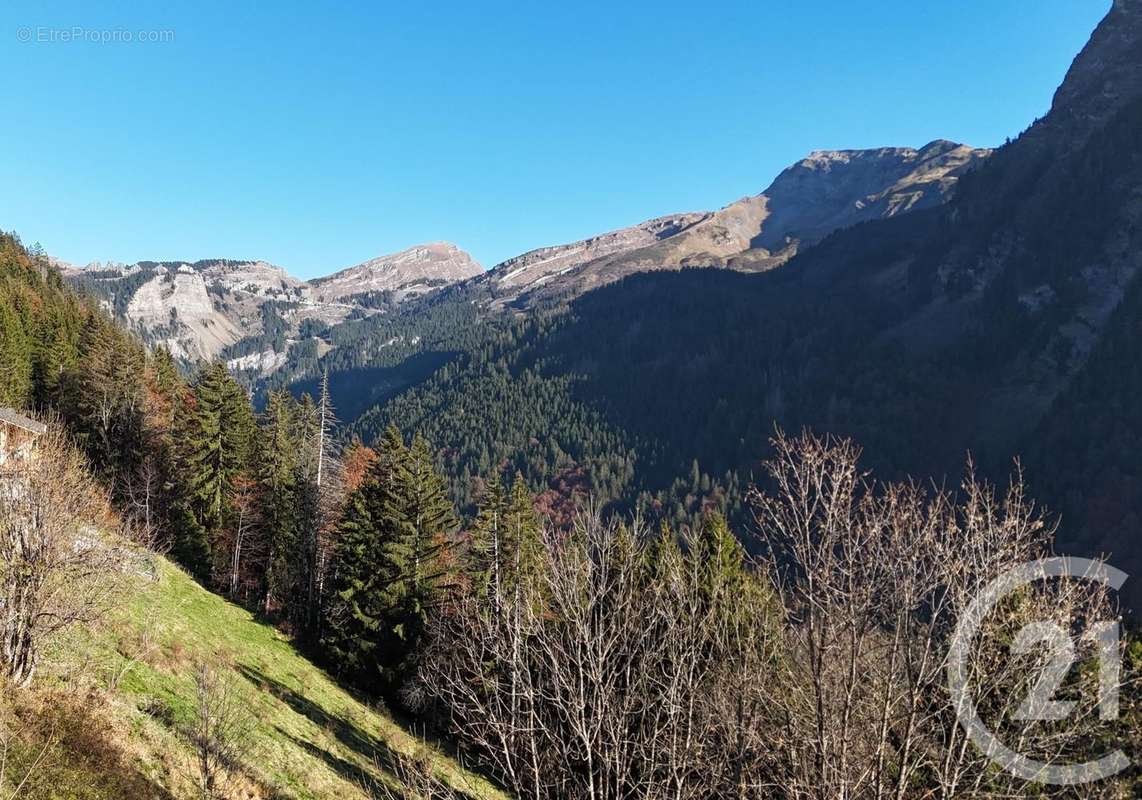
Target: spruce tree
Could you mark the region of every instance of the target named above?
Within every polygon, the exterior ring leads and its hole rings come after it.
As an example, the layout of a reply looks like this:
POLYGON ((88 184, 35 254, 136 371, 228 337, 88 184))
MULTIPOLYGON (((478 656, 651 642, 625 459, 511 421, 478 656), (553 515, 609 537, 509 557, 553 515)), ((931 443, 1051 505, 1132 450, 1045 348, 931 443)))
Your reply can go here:
POLYGON ((503 588, 504 592, 518 592, 521 585, 534 582, 543 570, 545 556, 542 535, 542 524, 531 494, 522 475, 517 472, 513 481, 507 516, 505 543, 505 559, 508 563, 503 588))
POLYGON ((433 606, 440 601, 449 575, 446 556, 456 521, 442 478, 435 472, 427 442, 419 435, 408 448, 396 428, 387 428, 378 447, 378 456, 365 483, 350 496, 339 532, 333 598, 326 620, 325 648, 337 667, 374 692, 391 695, 401 684, 433 606))
POLYGON ((337 501, 338 463, 334 453, 333 435, 336 424, 336 418, 329 390, 328 373, 322 376, 319 398, 315 406, 303 406, 302 412, 307 415, 300 443, 306 468, 299 478, 299 522, 300 562, 302 569, 301 601, 297 614, 304 639, 312 642, 319 636, 324 590, 330 524, 337 501))
POLYGON ((542 568, 543 552, 541 521, 534 507, 534 501, 521 474, 517 473, 512 483, 510 492, 506 492, 498 476, 489 479, 471 539, 466 567, 474 589, 479 596, 488 598, 494 607, 498 607, 518 590, 522 584, 534 579, 542 568))
POLYGON ((108 477, 127 475, 141 462, 144 445, 145 355, 141 346, 104 318, 92 316, 79 335, 83 357, 65 379, 64 402, 71 426, 84 446, 94 466, 108 477))
POLYGON ((392 646, 399 643, 391 629, 390 622, 404 586, 401 572, 395 565, 404 561, 400 552, 394 554, 396 519, 404 505, 398 486, 404 486, 408 454, 399 432, 390 427, 378 444, 376 457, 363 484, 348 497, 338 532, 332 595, 324 626, 323 647, 335 670, 346 675, 363 687, 379 694, 394 683, 390 668, 392 646))
POLYGON ((470 537, 465 566, 473 591, 481 598, 489 598, 497 604, 502 596, 503 536, 507 514, 507 497, 499 475, 493 473, 487 482, 481 497, 478 514, 470 537))
POLYGON ((256 427, 251 406, 245 391, 233 380, 222 363, 216 363, 204 369, 194 388, 197 414, 187 445, 188 453, 186 461, 190 491, 196 518, 211 541, 232 518, 232 492, 234 480, 251 467, 256 427))
POLYGON ((287 390, 269 392, 262 418, 263 433, 258 461, 258 479, 261 499, 259 512, 266 548, 262 607, 267 614, 278 604, 294 596, 299 584, 299 572, 296 559, 298 554, 298 514, 297 485, 299 450, 295 434, 296 427, 295 402, 287 390))
POLYGON ((193 574, 203 580, 208 576, 211 562, 209 536, 197 512, 198 503, 197 488, 209 479, 200 473, 202 456, 208 447, 195 396, 187 391, 176 404, 173 417, 174 464, 169 489, 172 499, 169 513, 171 529, 172 555, 193 574))
POLYGON ((24 323, 14 307, 10 303, 8 297, 0 297, 0 404, 21 408, 26 406, 31 398, 32 382, 32 370, 31 349, 24 323))
POLYGON ((60 391, 65 371, 74 369, 78 355, 78 326, 74 324, 75 310, 70 303, 63 307, 53 306, 48 309, 38 328, 37 337, 39 345, 34 355, 33 372, 35 403, 37 408, 47 408, 60 404, 60 391))
POLYGON ((414 642, 419 636, 427 620, 430 609, 438 603, 449 576, 448 551, 452 543, 451 536, 457 525, 455 513, 447 494, 446 484, 433 465, 431 451, 426 440, 417 433, 408 451, 407 472, 401 472, 406 485, 395 487, 404 506, 403 511, 395 515, 396 528, 390 553, 393 560, 392 566, 407 585, 403 594, 404 605, 395 622, 395 631, 407 642, 414 642))

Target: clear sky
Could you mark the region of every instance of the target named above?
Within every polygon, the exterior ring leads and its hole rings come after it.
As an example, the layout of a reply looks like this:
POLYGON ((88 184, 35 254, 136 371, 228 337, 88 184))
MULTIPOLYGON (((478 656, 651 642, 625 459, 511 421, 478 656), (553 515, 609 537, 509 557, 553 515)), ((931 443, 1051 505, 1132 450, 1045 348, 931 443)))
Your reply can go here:
POLYGON ((938 137, 995 146, 1045 112, 1068 66, 1110 4, 1109 0, 803 1, 447 3, 291 3, 37 3, 7 3, 0 25, 0 85, 6 110, 0 129, 0 226, 70 262, 260 257, 307 278, 427 240, 454 240, 487 266, 534 247, 565 242, 672 212, 716 208, 763 189, 782 168, 812 150, 922 144, 938 137))

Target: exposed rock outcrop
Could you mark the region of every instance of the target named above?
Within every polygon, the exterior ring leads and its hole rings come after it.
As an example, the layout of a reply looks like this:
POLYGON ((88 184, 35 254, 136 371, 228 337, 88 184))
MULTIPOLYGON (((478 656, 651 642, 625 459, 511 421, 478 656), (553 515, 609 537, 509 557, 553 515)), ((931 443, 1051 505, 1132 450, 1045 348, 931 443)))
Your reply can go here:
POLYGON ((444 285, 476 276, 483 272, 482 266, 463 250, 450 242, 434 242, 413 247, 395 254, 378 257, 322 278, 315 279, 308 284, 309 294, 316 302, 332 302, 364 293, 381 291, 394 293, 398 300, 417 295, 444 285))
POLYGON ((681 214, 664 217, 567 245, 542 248, 504 262, 478 280, 487 285, 498 303, 582 293, 635 272, 691 266, 719 266, 748 271, 765 270, 784 263, 802 248, 814 244, 833 231, 870 220, 885 218, 945 202, 960 176, 992 152, 938 139, 922 148, 890 148, 815 152, 786 170, 760 195, 743 198, 717 211, 681 214))
MULTIPOLYGON (((313 320, 321 326, 336 325, 352 313, 378 313, 377 293, 394 303, 477 274, 483 270, 466 252, 451 244, 438 241, 372 260, 306 283, 293 278, 280 267, 261 261, 213 259, 194 262, 141 262, 131 265, 93 264, 81 269, 60 263, 61 272, 97 295, 108 309, 118 315, 150 343, 167 347, 178 359, 211 360, 242 339, 266 333, 266 317, 275 319, 275 336, 295 337, 304 321, 313 320)), ((287 353, 261 350, 229 358, 232 368, 267 373, 283 365, 287 353)))

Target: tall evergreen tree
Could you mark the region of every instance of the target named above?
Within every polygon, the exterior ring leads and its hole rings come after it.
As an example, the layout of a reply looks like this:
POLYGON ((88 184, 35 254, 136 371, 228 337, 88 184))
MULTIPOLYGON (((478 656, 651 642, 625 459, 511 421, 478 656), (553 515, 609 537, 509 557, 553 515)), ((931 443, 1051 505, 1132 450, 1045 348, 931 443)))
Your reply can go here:
POLYGON ((304 473, 299 480, 299 508, 302 579, 302 595, 298 616, 303 636, 309 641, 315 641, 319 635, 330 544, 330 525, 338 504, 338 467, 333 436, 336 418, 329 390, 328 374, 324 373, 321 381, 319 399, 314 407, 302 406, 307 415, 301 443, 305 461, 304 473))
POLYGON ((260 517, 266 545, 266 566, 264 572, 263 610, 268 613, 295 593, 299 584, 299 572, 297 568, 298 542, 298 509, 297 490, 299 450, 296 437, 295 402, 287 390, 270 392, 262 417, 263 435, 258 467, 258 479, 261 490, 260 517))
POLYGON ((443 481, 432 465, 431 452, 424 438, 416 437, 409 448, 395 428, 388 428, 378 446, 378 456, 365 483, 350 496, 339 532, 334 590, 326 625, 325 647, 336 666, 372 690, 389 695, 397 688, 423 631, 430 609, 439 601, 448 573, 445 556, 456 521, 443 481))
POLYGON ((494 472, 486 483, 480 502, 478 514, 470 538, 465 567, 474 590, 478 596, 491 598, 496 603, 501 596, 503 557, 503 537, 507 514, 507 498, 500 476, 494 472))
POLYGON ((95 467, 108 477, 123 476, 134 470, 141 461, 145 435, 145 354, 140 344, 125 334, 106 318, 91 316, 80 334, 80 346, 83 357, 72 371, 62 379, 67 383, 64 400, 71 425, 95 467))
POLYGON ((543 556, 540 518, 534 507, 534 501, 522 476, 517 473, 508 493, 496 474, 488 481, 471 539, 466 567, 477 595, 488 597, 496 607, 524 581, 538 573, 543 556))
POLYGON ((408 451, 408 470, 402 475, 406 484, 396 486, 398 502, 403 503, 403 509, 394 516, 396 527, 389 552, 393 560, 393 568, 402 578, 401 602, 393 621, 394 630, 411 651, 425 628, 430 612, 442 599, 442 594, 451 575, 449 558, 457 519, 447 492, 446 484, 434 467, 431 450, 425 438, 417 433, 408 451))
POLYGON ((395 526, 394 517, 402 503, 394 490, 407 468, 407 449, 398 432, 390 427, 378 444, 376 457, 363 484, 348 497, 339 530, 332 601, 327 611, 323 646, 335 669, 365 687, 380 693, 392 683, 385 659, 395 638, 389 624, 392 611, 399 603, 400 575, 393 567, 391 547, 395 526))
POLYGON ((209 479, 200 473, 202 455, 209 446, 203 430, 195 394, 185 390, 175 404, 173 415, 173 466, 169 487, 173 501, 170 507, 172 553, 179 562, 200 579, 208 576, 211 563, 211 556, 208 532, 197 511, 198 505, 197 488, 209 479))
POLYGON ((7 302, 0 302, 0 404, 25 407, 32 396, 32 368, 31 347, 23 321, 13 305, 7 302))
POLYGON ((196 413, 188 425, 187 437, 184 442, 186 474, 196 520, 206 533, 211 542, 231 519, 233 509, 232 494, 235 479, 251 466, 256 428, 252 410, 246 393, 233 379, 220 362, 204 369, 194 387, 196 413))
POLYGON ((542 572, 545 557, 542 533, 542 523, 536 510, 534 498, 528 489, 522 474, 517 473, 513 481, 507 513, 505 560, 509 562, 503 587, 504 592, 517 592, 521 585, 535 580, 542 572))

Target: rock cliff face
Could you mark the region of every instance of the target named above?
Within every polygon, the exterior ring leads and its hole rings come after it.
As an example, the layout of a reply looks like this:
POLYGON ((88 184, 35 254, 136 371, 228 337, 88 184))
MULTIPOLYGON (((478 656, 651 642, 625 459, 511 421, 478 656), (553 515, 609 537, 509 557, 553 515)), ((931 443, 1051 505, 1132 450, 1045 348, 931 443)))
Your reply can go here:
POLYGON ((163 343, 177 357, 183 358, 212 355, 240 337, 240 328, 237 320, 215 309, 203 275, 187 267, 179 267, 172 271, 165 270, 139 287, 129 301, 125 314, 126 320, 136 329, 145 333, 166 332, 165 336, 151 340, 163 343))
POLYGON ((804 247, 814 244, 833 231, 870 220, 881 219, 945 202, 960 176, 991 153, 940 139, 920 149, 896 148, 815 152, 784 171, 763 193, 737 201, 717 211, 680 214, 661 218, 568 245, 542 248, 501 263, 480 279, 499 304, 581 293, 637 272, 693 266, 720 266, 746 271, 765 270, 784 263, 804 247))
POLYGON ((619 253, 630 252, 674 236, 707 217, 705 212, 679 214, 653 219, 638 225, 609 232, 568 244, 539 248, 502 262, 479 281, 490 284, 497 291, 505 293, 519 293, 542 286, 586 263, 619 253))
POLYGON ((750 242, 750 248, 773 253, 784 251, 793 241, 802 246, 815 243, 833 231, 867 221, 886 218, 943 202, 949 195, 959 177, 991 152, 938 139, 918 150, 910 148, 887 148, 872 150, 819 151, 785 170, 763 194, 769 210, 762 227, 750 242))
POLYGON ((309 283, 309 293, 317 302, 331 302, 369 292, 392 292, 400 299, 422 294, 434 288, 476 276, 483 272, 483 267, 466 252, 449 242, 433 242, 408 249, 396 254, 378 257, 309 283))
POLYGON ((1112 9, 1096 29, 1087 44, 1075 59, 1063 82, 1055 93, 1050 113, 1032 129, 1034 136, 1065 143, 1072 148, 1080 147, 1093 132, 1101 128, 1127 103, 1142 94, 1142 0, 1114 0, 1112 9))
POLYGON ((487 272, 466 252, 448 242, 432 242, 373 259, 308 282, 297 281, 279 267, 260 261, 145 262, 63 270, 103 298, 108 306, 152 343, 165 345, 180 359, 213 359, 224 352, 236 368, 266 373, 283 364, 282 348, 288 348, 308 321, 320 328, 344 321, 351 314, 371 314, 453 283, 466 282, 496 307, 580 294, 637 272, 697 266, 719 266, 745 271, 761 271, 777 266, 832 232, 867 220, 884 219, 947 200, 959 177, 991 152, 939 140, 918 150, 910 148, 816 152, 782 172, 766 191, 737 201, 717 211, 674 214, 565 245, 538 248, 504 262, 487 272), (275 341, 251 342, 238 353, 227 349, 240 341, 265 334, 275 341))
POLYGON ((105 305, 152 344, 167 347, 176 357, 188 360, 211 360, 246 337, 270 337, 277 348, 242 354, 229 359, 234 368, 267 373, 285 362, 288 349, 308 320, 322 327, 339 323, 352 313, 379 313, 387 303, 397 303, 483 271, 467 253, 450 243, 438 242, 415 247, 391 256, 383 256, 311 282, 298 281, 279 267, 263 261, 209 260, 194 262, 141 262, 131 265, 93 265, 83 269, 60 263, 61 272, 100 298, 105 305))

